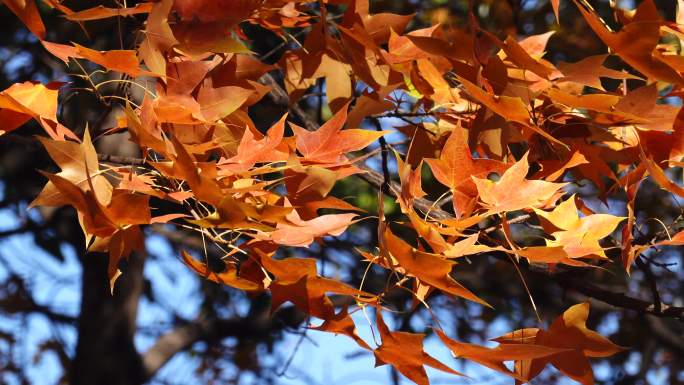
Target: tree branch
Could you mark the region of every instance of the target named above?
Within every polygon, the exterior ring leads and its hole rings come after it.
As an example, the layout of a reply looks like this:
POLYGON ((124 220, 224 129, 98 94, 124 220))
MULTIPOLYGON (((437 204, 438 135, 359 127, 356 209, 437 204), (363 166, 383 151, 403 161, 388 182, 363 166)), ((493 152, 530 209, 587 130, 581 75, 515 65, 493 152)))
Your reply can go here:
POLYGON ((580 282, 576 277, 571 276, 572 271, 556 274, 550 274, 547 269, 536 265, 530 265, 529 270, 538 275, 543 275, 555 281, 564 288, 572 290, 589 297, 599 300, 612 306, 637 312, 643 314, 648 314, 663 318, 673 318, 678 320, 684 322, 684 307, 671 306, 661 302, 658 307, 651 302, 632 297, 622 292, 617 292, 602 288, 589 282, 580 282))
POLYGON ((158 338, 154 345, 142 355, 143 366, 148 379, 154 376, 157 371, 176 354, 189 348, 196 342, 203 340, 212 341, 218 341, 225 338, 232 337, 255 340, 267 340, 273 332, 288 327, 295 327, 306 319, 305 314, 292 307, 280 310, 276 316, 271 316, 268 309, 256 315, 249 315, 245 318, 229 319, 209 318, 201 316, 195 320, 177 327, 158 338))
POLYGON ((646 279, 650 285, 655 312, 661 313, 661 297, 657 285, 657 280, 651 268, 649 263, 645 262, 639 257, 636 261, 637 266, 644 272, 646 279))
POLYGON ((41 314, 46 317, 51 321, 63 324, 76 325, 77 318, 54 311, 48 306, 37 303, 31 292, 27 287, 25 280, 19 274, 11 273, 10 277, 0 284, 0 311, 10 314, 33 313, 41 314))
POLYGON ((684 338, 671 330, 662 319, 651 317, 646 317, 646 321, 654 335, 670 349, 684 356, 684 338))
POLYGON ((146 160, 141 158, 130 157, 98 153, 97 155, 100 162, 114 163, 124 165, 141 166, 146 164, 146 160))

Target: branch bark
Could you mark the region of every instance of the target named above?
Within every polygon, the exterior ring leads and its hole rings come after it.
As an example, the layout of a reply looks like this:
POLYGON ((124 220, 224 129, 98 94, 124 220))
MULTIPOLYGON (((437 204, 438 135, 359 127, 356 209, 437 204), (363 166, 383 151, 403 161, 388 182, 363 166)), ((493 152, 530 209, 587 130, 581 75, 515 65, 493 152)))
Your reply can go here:
POLYGON ((684 338, 680 335, 672 331, 663 320, 655 317, 646 317, 646 321, 654 335, 665 345, 672 351, 684 356, 684 338))
POLYGON ((553 280, 563 287, 577 292, 588 297, 593 298, 615 307, 634 311, 643 314, 647 314, 662 318, 673 318, 678 320, 684 322, 684 307, 671 306, 667 304, 663 303, 656 305, 654 303, 636 298, 628 295, 622 292, 617 292, 606 289, 592 283, 581 280, 571 271, 557 274, 551 274, 544 268, 531 265, 529 270, 538 275, 542 275, 553 280))
POLYGON ((85 385, 96 384, 109 385, 142 384, 145 378, 141 358, 135 347, 133 339, 136 329, 137 308, 144 284, 143 279, 144 255, 135 253, 130 256, 126 271, 118 281, 112 296, 107 275, 108 256, 100 253, 91 253, 83 256, 82 302, 78 325, 78 340, 75 356, 70 373, 72 385, 85 385))
POLYGON ((221 319, 213 317, 209 318, 201 316, 195 320, 177 327, 158 338, 152 347, 142 355, 142 361, 146 378, 149 379, 173 357, 178 353, 187 349, 199 341, 219 341, 224 338, 235 337, 240 339, 267 340, 273 332, 288 327, 295 327, 306 319, 306 315, 292 307, 281 310, 271 317, 269 309, 265 309, 261 313, 247 316, 243 318, 221 319))

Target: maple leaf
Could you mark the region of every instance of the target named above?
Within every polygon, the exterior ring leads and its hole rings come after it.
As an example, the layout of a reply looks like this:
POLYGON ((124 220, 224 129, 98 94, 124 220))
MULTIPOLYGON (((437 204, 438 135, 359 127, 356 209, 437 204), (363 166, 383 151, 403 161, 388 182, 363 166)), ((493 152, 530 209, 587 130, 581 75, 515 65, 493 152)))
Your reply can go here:
POLYGON ((66 14, 65 17, 70 20, 77 21, 83 21, 98 20, 106 18, 121 16, 130 16, 145 13, 149 13, 153 7, 153 3, 149 2, 143 2, 132 7, 114 8, 106 7, 101 5, 91 8, 66 14))
POLYGON ((400 81, 397 77, 394 77, 390 67, 385 58, 384 53, 375 41, 360 23, 354 21, 353 25, 347 26, 343 26, 338 24, 338 28, 341 33, 341 49, 349 55, 349 63, 352 67, 352 73, 359 78, 374 88, 378 88, 392 84, 400 81))
POLYGON ((46 30, 36 4, 36 0, 3 0, 2 2, 12 11, 33 34, 41 40, 45 38, 46 30))
POLYGON ((494 95, 487 92, 464 78, 458 77, 459 82, 461 83, 468 94, 495 113, 505 118, 506 120, 519 123, 524 125, 528 125, 530 120, 530 114, 520 98, 515 97, 494 95))
POLYGON ((221 119, 229 115, 239 108, 251 96, 254 91, 250 89, 245 89, 241 87, 227 86, 215 88, 208 85, 205 85, 199 89, 197 101, 200 105, 201 114, 203 119, 207 121, 213 121, 221 119))
POLYGON ((52 54, 67 64, 70 58, 79 59, 85 59, 102 66, 108 70, 126 73, 132 77, 145 76, 154 76, 155 74, 141 69, 136 51, 132 50, 119 50, 99 51, 88 48, 75 43, 72 46, 54 43, 46 41, 41 41, 42 45, 52 54))
POLYGON ((476 244, 478 240, 479 234, 474 234, 450 245, 443 253, 446 257, 451 258, 457 258, 465 256, 470 255, 496 250, 502 250, 502 248, 496 247, 491 247, 486 245, 480 244, 476 244))
POLYGON ((684 80, 676 70, 653 54, 660 37, 660 27, 664 22, 658 13, 652 0, 646 0, 639 5, 631 22, 623 26, 621 30, 617 32, 611 31, 586 1, 573 0, 579 9, 589 26, 601 40, 625 61, 637 70, 651 78, 681 85, 684 84, 684 80))
MULTIPOLYGON (((257 207, 244 200, 238 199, 227 193, 218 203, 213 203, 217 211, 201 218, 193 220, 189 220, 189 222, 205 228, 221 227, 222 228, 235 229, 247 227, 255 230, 266 231, 271 230, 273 227, 259 222, 279 223, 286 220, 287 215, 293 211, 293 207, 287 207, 265 203, 261 204, 257 207)), ((253 188, 258 191, 258 186, 253 188)))
POLYGON ((139 115, 134 112, 130 105, 127 105, 125 109, 126 124, 133 139, 144 149, 151 149, 161 154, 170 152, 168 147, 168 143, 164 140, 162 132, 157 125, 157 118, 150 98, 145 97, 139 110, 139 115))
MULTIPOLYGON (((152 223, 149 204, 149 196, 132 193, 128 191, 116 189, 113 194, 111 201, 103 210, 104 216, 114 225, 114 231, 109 240, 105 239, 98 240, 103 244, 100 251, 109 251, 108 272, 111 288, 118 276, 118 266, 121 259, 126 258, 135 250, 140 251, 145 249, 144 238, 139 226, 152 223)), ((95 201, 92 205, 99 204, 95 195, 90 193, 91 199, 95 201)), ((99 210, 95 210, 94 215, 98 215, 99 210)), ((97 245, 91 248, 96 251, 97 245)), ((96 238, 95 243, 99 242, 96 238)))
POLYGON ((374 352, 376 361, 375 366, 377 367, 387 364, 391 364, 401 373, 412 381, 419 385, 429 385, 429 381, 424 366, 426 365, 439 370, 456 375, 463 376, 463 374, 450 368, 427 353, 423 349, 423 342, 425 335, 405 332, 391 332, 382 318, 381 309, 377 308, 376 313, 377 325, 381 339, 381 345, 374 352))
POLYGON ((288 192, 288 198, 294 205, 298 206, 300 202, 305 205, 313 201, 325 198, 331 191, 338 179, 338 173, 332 170, 318 166, 313 166, 303 167, 295 165, 285 171, 285 182, 288 192))
POLYGON ((236 24, 243 20, 248 18, 250 15, 262 2, 261 0, 174 0, 174 8, 183 20, 191 20, 196 18, 202 22, 229 21, 236 24))
POLYGON ((534 175, 535 179, 544 179, 549 181, 553 181, 557 180, 563 176, 567 170, 571 169, 578 166, 585 165, 590 163, 582 153, 581 151, 576 150, 569 154, 567 159, 557 160, 548 160, 540 161, 541 169, 539 172, 534 175))
MULTIPOLYGON (((431 60, 437 60, 440 58, 465 59, 471 55, 467 51, 472 49, 472 44, 469 39, 465 39, 457 44, 447 41, 442 34, 442 30, 435 25, 430 27, 411 31, 404 35, 400 35, 397 33, 391 33, 388 43, 389 53, 383 56, 396 67, 411 61, 423 58, 428 58, 431 60)), ((458 33, 461 31, 454 31, 458 33)))
POLYGON ((119 168, 114 170, 121 178, 121 179, 117 187, 118 189, 127 190, 161 198, 164 198, 165 194, 155 188, 154 178, 148 175, 138 174, 127 168, 119 168))
POLYGON ((418 59, 416 63, 418 72, 422 78, 426 80, 432 89, 429 98, 437 105, 433 108, 442 107, 457 107, 461 104, 460 91, 457 89, 452 89, 445 79, 443 75, 429 59, 418 59))
POLYGON ((342 108, 346 108, 353 94, 352 70, 350 64, 341 58, 339 43, 335 40, 331 39, 325 31, 325 22, 314 24, 310 33, 308 34, 301 50, 289 52, 281 59, 281 64, 285 69, 285 85, 291 100, 297 100, 305 93, 307 88, 314 84, 318 78, 326 78, 326 94, 331 111, 335 112, 342 108))
POLYGON ((82 227, 85 234, 89 239, 91 236, 106 237, 111 236, 116 230, 117 226, 105 212, 105 208, 98 200, 95 196, 92 190, 87 187, 88 182, 86 179, 86 189, 84 190, 69 180, 57 174, 43 173, 49 180, 49 185, 61 195, 61 200, 58 205, 70 205, 74 207, 81 216, 82 227))
POLYGON ((432 286, 446 293, 462 297, 477 303, 487 306, 489 305, 455 280, 450 275, 455 262, 446 259, 438 255, 420 251, 415 249, 395 235, 387 228, 385 232, 385 236, 387 248, 391 256, 396 262, 396 266, 404 270, 406 274, 411 275, 425 284, 432 286))
POLYGON ((355 323, 348 313, 344 312, 340 312, 340 314, 324 321, 322 324, 317 327, 313 327, 310 329, 337 334, 342 334, 351 338, 361 347, 368 350, 372 350, 368 344, 358 335, 355 323))
POLYGON ((398 152, 395 152, 395 157, 397 164, 398 172, 401 184, 401 193, 399 199, 398 199, 404 213, 409 214, 412 210, 412 206, 414 198, 419 198, 426 195, 421 186, 422 183, 420 171, 420 167, 413 170, 410 164, 402 160, 398 152))
POLYGON ((345 106, 339 110, 336 114, 316 131, 310 132, 303 128, 292 125, 296 138, 296 144, 297 148, 303 156, 304 160, 310 162, 326 164, 343 164, 348 162, 343 156, 348 152, 359 150, 365 147, 387 133, 360 129, 351 129, 341 130, 347 118, 347 107, 345 106))
POLYGON ((682 124, 684 121, 684 111, 680 110, 673 126, 673 132, 666 132, 652 131, 638 132, 640 141, 645 153, 658 164, 667 161, 669 166, 675 166, 676 159, 681 159, 684 154, 684 130, 682 124))
POLYGON ((154 4, 147 19, 144 39, 140 46, 139 51, 140 56, 150 71, 164 78, 166 74, 167 61, 162 53, 169 50, 179 43, 173 34, 168 22, 168 16, 171 8, 174 4, 174 0, 162 0, 154 4))
POLYGON ((585 178, 593 182, 599 189, 602 193, 606 190, 605 183, 603 179, 607 177, 612 180, 617 181, 615 174, 606 161, 614 157, 614 153, 608 149, 587 144, 582 141, 570 141, 569 144, 579 153, 577 158, 578 162, 572 171, 579 177, 585 178), (583 162, 581 158, 585 158, 588 162, 583 162))
POLYGON ((485 178, 492 173, 502 174, 509 166, 499 161, 488 159, 476 159, 472 157, 467 141, 467 131, 462 128, 459 123, 453 130, 443 147, 439 159, 425 159, 438 181, 452 190, 454 208, 459 215, 468 215, 473 208, 477 194, 477 189, 475 183, 470 177, 485 178))
POLYGON ((305 247, 309 245, 317 238, 328 235, 338 236, 345 231, 347 227, 354 223, 355 219, 358 215, 353 213, 341 214, 330 214, 324 215, 308 220, 302 220, 294 209, 286 217, 290 223, 280 222, 276 225, 276 230, 269 234, 268 237, 275 242, 282 245, 297 246, 305 247))
POLYGON ((195 197, 215 205, 219 205, 224 198, 219 185, 215 179, 211 177, 211 171, 216 172, 215 163, 207 165, 213 169, 211 170, 207 169, 203 170, 197 167, 194 157, 188 152, 186 146, 175 137, 171 137, 176 154, 173 158, 173 170, 176 175, 187 181, 195 197))
POLYGON ((633 231, 636 220, 634 215, 636 195, 646 170, 645 166, 641 165, 634 170, 626 174, 621 180, 621 184, 626 186, 625 190, 627 197, 626 205, 627 207, 627 222, 623 228, 621 234, 622 247, 621 254, 623 265, 627 273, 630 274, 631 266, 637 256, 632 246, 633 240, 633 231))
POLYGON ((640 87, 630 91, 614 106, 615 110, 623 113, 628 121, 635 123, 635 126, 641 130, 668 131, 672 131, 674 123, 681 108, 677 106, 658 104, 658 92, 656 84, 640 87))
POLYGON ((554 14, 557 22, 559 23, 560 21, 559 11, 560 7, 560 0, 551 0, 551 2, 554 14))
POLYGON ((192 60, 201 59, 209 52, 229 54, 232 53, 251 53, 244 43, 238 39, 233 37, 230 31, 233 26, 230 21, 223 21, 207 23, 203 23, 196 20, 186 22, 179 22, 173 25, 173 32, 179 43, 173 50, 192 60))
POLYGON ((666 190, 676 194, 681 197, 684 197, 684 189, 674 182, 669 179, 662 168, 651 159, 647 157, 642 147, 640 150, 642 161, 645 165, 646 169, 653 180, 660 186, 666 190))
POLYGON ((556 264, 561 264, 579 267, 588 267, 592 265, 575 258, 571 258, 562 246, 528 246, 530 247, 519 248, 507 251, 513 254, 517 257, 524 257, 531 263, 540 263, 553 265, 556 264))
POLYGON ((267 287, 272 292, 271 306, 273 311, 286 302, 291 302, 301 310, 315 317, 325 320, 339 320, 339 314, 335 314, 335 306, 326 293, 332 293, 355 297, 358 301, 373 302, 373 296, 338 281, 322 277, 317 274, 316 259, 306 258, 289 258, 282 260, 276 260, 261 252, 256 252, 262 266, 276 277, 267 287))
MULTIPOLYGON (((82 143, 52 140, 38 137, 50 156, 62 170, 58 176, 72 183, 80 189, 85 190, 92 186, 93 192, 100 203, 107 204, 111 201, 113 187, 109 182, 100 172, 97 154, 91 141, 89 131, 86 129, 82 143)), ((56 188, 52 182, 48 182, 40 193, 28 207, 33 207, 38 205, 47 206, 60 206, 66 204, 70 198, 56 188)))
MULTIPOLYGON (((530 71, 544 79, 559 77, 560 74, 554 66, 547 62, 538 60, 538 59, 531 56, 516 40, 509 36, 505 41, 502 48, 506 54, 508 59, 515 63, 519 68, 530 71)), ((550 35, 542 35, 542 39, 547 40, 550 35)))
POLYGON ((547 246, 561 246, 569 258, 578 258, 593 255, 606 258, 603 248, 599 245, 599 241, 612 233, 615 229, 625 218, 606 214, 595 214, 579 217, 574 195, 560 204, 553 211, 547 212, 534 208, 537 215, 549 222, 560 231, 550 232, 555 240, 546 240, 547 246))
POLYGON ((86 239, 86 244, 94 243, 90 250, 97 251, 109 251, 108 275, 112 289, 116 279, 120 274, 118 267, 119 262, 122 257, 126 257, 134 250, 142 250, 145 246, 138 225, 151 223, 149 204, 149 196, 136 194, 123 190, 115 190, 109 201, 106 205, 101 203, 93 190, 94 186, 89 175, 86 175, 88 188, 84 190, 69 180, 57 174, 44 174, 49 180, 51 186, 61 194, 64 203, 72 206, 78 211, 79 217, 86 239))
POLYGON ((358 127, 366 117, 384 112, 394 107, 394 103, 388 100, 389 93, 394 90, 395 86, 387 86, 372 92, 366 91, 362 93, 360 97, 358 97, 352 109, 349 113, 347 119, 347 125, 351 127, 358 127))
POLYGON ((480 199, 488 210, 488 214, 492 214, 529 208, 544 206, 552 202, 561 188, 568 184, 566 183, 556 183, 539 180, 531 180, 525 179, 529 169, 528 158, 527 152, 520 160, 513 165, 503 174, 498 182, 494 182, 490 180, 473 177, 472 178, 477 188, 480 199))
POLYGON ((32 118, 39 122, 52 139, 62 140, 66 137, 77 140, 77 136, 57 121, 58 97, 58 90, 62 83, 51 83, 44 85, 39 83, 26 82, 15 84, 0 93, 0 114, 3 124, 0 135, 15 130, 32 118))
POLYGON ((238 147, 236 155, 228 159, 220 161, 218 166, 225 170, 238 171, 244 171, 249 169, 259 162, 269 162, 285 160, 286 154, 276 150, 283 140, 284 131, 287 115, 284 115, 280 120, 269 129, 266 136, 260 140, 256 140, 254 133, 250 129, 245 130, 238 147))
MULTIPOLYGON (((377 365, 389 364, 419 385, 429 385, 424 365, 460 375, 425 352, 422 335, 390 330, 383 321, 380 300, 389 300, 392 280, 382 292, 371 294, 317 272, 318 259, 299 257, 314 241, 326 248, 324 237, 341 235, 367 214, 338 197, 337 182, 360 171, 353 165, 368 158, 382 158, 384 176, 371 170, 362 175, 377 191, 377 233, 370 236, 380 253, 360 252, 367 261, 413 294, 406 306, 428 305, 427 298, 436 291, 488 305, 456 280, 466 256, 487 252, 506 253, 533 263, 591 268, 588 259, 607 258, 600 242, 615 232, 625 218, 591 210, 574 195, 558 204, 567 183, 593 182, 600 200, 624 199, 628 219, 619 240, 625 269, 651 247, 684 245, 684 231, 646 241, 632 234, 645 208, 635 203, 640 183, 646 174, 661 188, 683 197, 684 190, 666 168, 684 166, 684 110, 668 101, 684 96, 684 61, 679 53, 684 36, 682 6, 675 22, 663 20, 652 0, 641 1, 636 11, 613 9, 622 28, 614 33, 585 0, 573 0, 591 28, 614 56, 644 76, 606 67, 607 54, 587 57, 571 52, 578 62, 556 64, 565 38, 554 41, 553 54, 544 59, 553 31, 518 39, 516 35, 502 39, 478 25, 481 18, 472 16, 466 29, 455 26, 445 7, 433 9, 431 27, 405 32, 414 15, 371 14, 369 0, 336 0, 325 2, 274 0, 160 0, 119 8, 99 6, 75 12, 55 0, 44 0, 39 10, 35 0, 3 0, 49 52, 62 61, 85 60, 126 77, 108 80, 123 87, 107 87, 127 103, 115 123, 98 123, 98 137, 126 130, 144 161, 101 167, 87 129, 82 142, 57 120, 58 112, 73 115, 74 106, 59 99, 58 84, 18 83, 0 93, 1 136, 34 119, 53 139, 38 138, 62 172, 52 176, 32 205, 68 205, 75 208, 90 252, 109 252, 108 278, 113 287, 121 259, 145 246, 144 225, 182 220, 178 225, 200 231, 204 240, 228 248, 221 265, 180 252, 185 266, 203 278, 248 292, 270 291, 272 312, 288 301, 303 314, 323 320, 316 330, 349 336, 362 349, 373 350, 377 365), (110 18, 122 28, 141 23, 142 37, 134 49, 100 51, 74 44, 48 43, 41 15, 45 6, 80 24, 110 18), (387 160, 387 145, 352 160, 347 153, 362 150, 386 133, 358 128, 366 119, 401 119, 396 162, 387 160), (375 306, 381 343, 374 351, 359 335, 349 310, 352 305, 375 306), (522 247, 514 245, 506 213, 523 209, 538 219, 547 238, 540 246, 529 231, 514 232, 522 247), (261 26, 286 43, 262 55, 261 26), (308 128, 291 125, 293 136, 287 136, 287 115, 265 130, 286 109, 308 128), (435 180, 448 188, 454 209, 443 209, 444 197, 436 198, 435 180), (150 196, 161 203, 159 216, 151 217, 150 196), (383 204, 387 194, 397 199, 398 212, 383 204), (401 239, 389 229, 395 224, 406 226, 401 239), (511 245, 499 246, 499 227, 511 245), (317 129, 329 109, 333 116, 317 129), (540 167, 530 171, 530 157, 540 167), (130 86, 135 93, 119 93, 130 86)), ((546 330, 529 328, 504 335, 494 348, 459 342, 437 329, 440 340, 455 354, 525 382, 534 379, 548 363, 585 385, 594 383, 589 358, 610 355, 622 349, 586 327, 589 304, 573 305, 546 330)), ((559 0, 549 2, 558 21, 559 0)), ((591 45, 573 38, 577 47, 591 45)), ((117 46, 106 38, 103 46, 117 46)))
MULTIPOLYGON (((544 33, 535 35, 528 36, 517 42, 522 49, 535 60, 539 61, 539 59, 545 55, 549 39, 557 32, 555 31, 549 31, 544 33)), ((545 63, 545 65, 549 65, 551 63, 545 63)))
POLYGON ((607 68, 603 66, 608 54, 600 55, 590 56, 573 63, 562 63, 558 66, 564 77, 556 81, 560 83, 567 82, 578 83, 587 86, 595 88, 599 90, 604 90, 600 78, 621 79, 639 79, 638 77, 628 73, 607 68))
POLYGON ((311 77, 316 78, 324 77, 327 85, 326 90, 326 94, 332 111, 336 111, 340 109, 345 109, 348 107, 347 103, 353 95, 353 83, 350 74, 352 71, 350 66, 346 63, 335 59, 335 54, 324 54, 321 58, 321 62, 319 67, 316 72, 311 77))
POLYGON ((391 32, 401 33, 414 16, 413 14, 407 15, 401 15, 389 13, 379 13, 370 15, 369 0, 356 0, 350 3, 350 7, 345 14, 342 24, 347 25, 352 24, 354 19, 359 18, 364 26, 365 29, 377 44, 386 43, 390 36, 391 32))
POLYGON ((473 344, 460 342, 450 338, 442 330, 434 330, 438 336, 457 358, 463 358, 477 363, 525 382, 525 379, 509 369, 504 363, 507 361, 516 361, 529 360, 546 357, 551 355, 570 350, 565 348, 558 348, 541 345, 518 343, 520 344, 510 343, 501 344, 494 348, 490 348, 473 344))
POLYGON ((536 345, 565 349, 566 351, 544 357, 518 361, 516 363, 516 374, 521 377, 527 382, 536 377, 546 365, 550 363, 567 376, 585 385, 594 385, 593 371, 588 359, 592 357, 608 357, 625 349, 585 327, 590 307, 589 303, 582 303, 571 307, 555 320, 547 331, 539 329, 525 329, 512 332, 493 340, 503 344, 532 343, 536 345))
POLYGON ((630 245, 628 249, 623 252, 623 263, 628 274, 632 264, 641 254, 647 250, 652 247, 671 246, 680 246, 684 245, 684 231, 680 231, 673 236, 661 241, 656 242, 652 242, 648 244, 644 245, 630 245))
POLYGON ((552 136, 543 129, 537 126, 530 121, 530 115, 528 110, 521 98, 502 95, 494 95, 484 90, 462 77, 457 76, 458 81, 462 84, 465 90, 470 96, 493 112, 502 117, 507 121, 516 123, 522 126, 530 129, 552 142, 565 147, 565 144, 552 136))

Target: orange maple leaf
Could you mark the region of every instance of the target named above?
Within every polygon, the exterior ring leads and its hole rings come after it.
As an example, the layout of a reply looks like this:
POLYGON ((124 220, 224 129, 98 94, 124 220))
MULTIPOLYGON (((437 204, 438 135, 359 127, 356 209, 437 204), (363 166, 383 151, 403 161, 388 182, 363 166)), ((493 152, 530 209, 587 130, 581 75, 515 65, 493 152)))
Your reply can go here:
POLYGON ((477 187, 480 199, 488 210, 488 214, 493 214, 524 209, 544 206, 554 201, 560 189, 568 183, 556 183, 539 180, 531 180, 525 179, 529 169, 528 158, 527 152, 520 160, 513 165, 503 174, 498 182, 494 182, 490 180, 472 177, 477 187))
POLYGON ((516 361, 515 373, 527 382, 536 377, 549 362, 567 376, 585 385, 594 385, 593 371, 588 359, 592 357, 608 357, 625 349, 616 345, 606 338, 587 328, 586 324, 590 307, 589 303, 582 303, 571 307, 555 320, 548 331, 537 329, 525 329, 512 332, 493 340, 505 344, 515 344, 524 343, 563 349, 567 349, 565 351, 543 357, 516 361))
MULTIPOLYGON (((38 138, 45 148, 50 156, 62 170, 58 175, 83 190, 87 190, 92 185, 96 198, 103 204, 107 204, 111 201, 113 187, 107 179, 100 172, 97 154, 91 141, 89 131, 86 129, 83 140, 80 144, 72 142, 52 140, 45 138, 38 138)), ((64 205, 70 198, 56 188, 52 182, 48 182, 38 196, 31 202, 30 207, 39 205, 54 206, 64 205)))
POLYGON ((339 111, 316 131, 310 132, 303 128, 293 125, 292 127, 296 137, 296 147, 303 156, 305 161, 316 163, 329 164, 343 164, 349 162, 343 157, 346 153, 362 149, 386 133, 360 129, 351 129, 341 130, 347 118, 347 108, 346 106, 339 111))
POLYGON ((32 118, 39 122, 49 136, 56 140, 63 140, 67 137, 78 140, 76 135, 57 121, 58 100, 58 90, 62 83, 55 82, 44 85, 39 83, 25 82, 15 84, 0 93, 0 118, 3 124, 0 135, 15 130, 32 118))
POLYGON ((540 345, 520 343, 501 344, 494 348, 490 348, 473 344, 460 342, 450 338, 442 330, 434 330, 438 336, 457 358, 461 358, 469 360, 510 376, 522 381, 526 380, 507 367, 503 362, 510 361, 530 360, 545 357, 562 352, 570 350, 565 348, 558 348, 540 345))
POLYGON ((549 247, 561 246, 566 253, 568 258, 578 258, 592 255, 607 258, 602 247, 598 243, 601 239, 611 234, 615 229, 625 218, 606 214, 595 214, 579 217, 574 195, 561 203, 552 211, 548 212, 537 209, 533 209, 539 217, 549 222, 559 230, 551 233, 554 239, 545 241, 549 247))
POLYGON ((374 352, 376 360, 375 367, 391 363, 398 371, 414 382, 419 385, 429 385, 429 380, 424 367, 426 365, 445 372, 461 376, 465 376, 463 374, 450 368, 424 351, 423 346, 424 334, 417 334, 405 332, 391 332, 382 318, 381 309, 376 310, 377 325, 381 339, 381 345, 374 352))
POLYGON ((455 280, 450 275, 453 267, 456 263, 438 255, 417 250, 395 235, 387 228, 385 232, 385 241, 389 252, 391 256, 396 262, 395 268, 402 268, 406 274, 413 276, 423 283, 434 287, 446 293, 462 297, 486 306, 490 306, 489 305, 455 280))
POLYGON ((452 189, 454 207, 458 215, 468 215, 473 208, 477 194, 477 189, 472 177, 485 178, 491 173, 497 173, 501 174, 509 167, 504 163, 496 160, 486 159, 473 159, 467 140, 467 131, 463 129, 459 123, 447 140, 441 152, 439 159, 425 159, 439 182, 452 189))

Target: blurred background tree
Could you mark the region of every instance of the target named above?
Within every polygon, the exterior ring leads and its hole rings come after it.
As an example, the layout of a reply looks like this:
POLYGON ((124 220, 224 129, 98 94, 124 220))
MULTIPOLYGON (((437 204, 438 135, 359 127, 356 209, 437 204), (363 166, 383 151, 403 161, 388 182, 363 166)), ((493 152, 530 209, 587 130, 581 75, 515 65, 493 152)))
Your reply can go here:
MULTIPOLYGON (((34 142, 14 135, 0 136, 0 382, 9 384, 48 383, 95 384, 268 383, 317 383, 311 367, 292 368, 290 358, 298 353, 298 344, 316 342, 315 332, 305 332, 306 317, 289 306, 270 316, 268 295, 249 297, 243 293, 203 280, 191 273, 178 261, 179 247, 203 250, 202 239, 193 234, 156 225, 146 229, 146 254, 136 254, 121 268, 124 272, 112 295, 106 280, 107 256, 84 253, 83 236, 72 208, 26 210, 45 182, 35 173, 52 162, 43 149, 34 142)), ((631 350, 594 363, 599 384, 684 384, 684 328, 682 322, 616 309, 594 298, 590 326, 631 350)), ((113 126, 123 104, 88 92, 82 69, 71 65, 66 71, 5 7, 0 7, 0 86, 3 90, 16 81, 58 79, 71 83, 71 91, 62 95, 60 120, 80 135, 86 122, 97 132, 113 126)), ((546 57, 553 62, 573 62, 589 55, 603 53, 607 50, 588 28, 571 2, 561 2, 561 24, 556 23, 550 1, 536 0, 473 0, 473 10, 482 28, 500 36, 522 36, 554 31, 546 57)), ((535 317, 523 287, 513 270, 497 263, 472 263, 460 278, 497 308, 497 312, 440 297, 433 300, 440 312, 445 312, 462 341, 481 341, 501 330, 532 325, 535 317)), ((650 275, 656 277, 662 300, 682 307, 684 288, 683 252, 680 248, 662 251, 657 264, 637 267, 628 282, 624 276, 600 270, 582 272, 584 282, 601 282, 602 289, 651 301, 650 275)), ((80 24, 64 22, 53 10, 40 5, 50 41, 79 43, 95 49, 131 48, 140 40, 141 18, 114 18, 80 24)), ((324 247, 312 246, 305 254, 319 258, 323 274, 349 276, 358 285, 366 267, 349 250, 376 242, 375 221, 362 221, 324 247)), ((468 0, 371 1, 371 10, 415 15, 408 29, 415 29, 435 24, 463 26, 468 23, 468 0)), ((570 281, 551 281, 527 271, 526 278, 544 318, 551 319, 562 312, 566 303, 587 300, 587 289, 570 281)), ((252 49, 266 62, 275 63, 285 51, 296 47, 308 30, 295 30, 286 42, 260 27, 243 25, 252 49)), ((681 201, 651 184, 640 190, 636 204, 643 218, 681 220, 681 201)), ((352 203, 371 212, 376 210, 376 189, 356 177, 339 183, 333 195, 352 198, 352 203)), ((139 155, 123 133, 104 137, 96 142, 98 152, 123 156, 139 155)), ((259 127, 266 129, 288 109, 268 98, 249 112, 259 127)), ((325 84, 319 82, 299 105, 322 122, 330 116, 323 93, 325 84)), ((422 310, 397 314, 394 323, 398 329, 428 332, 422 310)), ((610 25, 615 21, 609 1, 594 1, 595 8, 610 25)), ((365 283, 370 287, 384 285, 385 273, 371 269, 365 283)), ((667 19, 674 20, 676 2, 663 0, 656 3, 667 19)), ((406 118, 383 121, 386 126, 414 125, 420 119, 406 118)), ((94 6, 90 1, 64 1, 68 7, 78 10, 94 6)), ((403 305, 411 301, 410 295, 398 293, 388 301, 403 305)), ((100 88, 102 95, 117 95, 122 89, 115 84, 100 88)), ((535 383, 555 383, 555 373, 549 372, 535 383)), ((655 224, 643 228, 645 240, 659 230, 655 224)), ((595 193, 589 183, 577 189, 585 197, 595 193)), ((389 200, 386 206, 389 216, 399 217, 398 211, 389 200)), ((406 382, 393 370, 385 381, 406 382)), ((319 354, 337 354, 334 348, 321 345, 319 354)), ((637 4, 632 1, 618 1, 618 5, 632 10, 637 4)), ((40 130, 33 126, 24 128, 23 137, 40 130)), ((105 6, 119 7, 118 1, 101 1, 105 6)), ((379 168, 377 157, 368 160, 371 167, 379 168)), ((439 185, 426 185, 424 189, 439 192, 439 185)))

